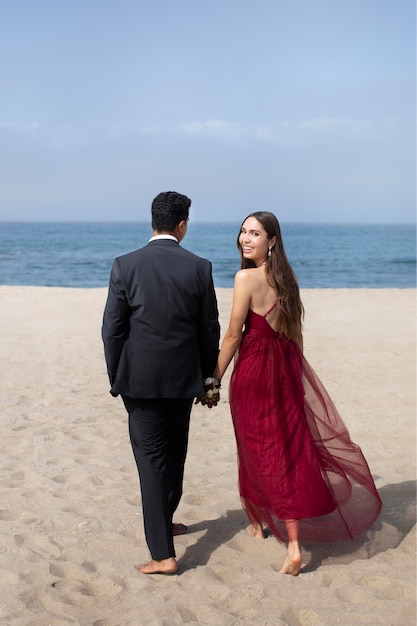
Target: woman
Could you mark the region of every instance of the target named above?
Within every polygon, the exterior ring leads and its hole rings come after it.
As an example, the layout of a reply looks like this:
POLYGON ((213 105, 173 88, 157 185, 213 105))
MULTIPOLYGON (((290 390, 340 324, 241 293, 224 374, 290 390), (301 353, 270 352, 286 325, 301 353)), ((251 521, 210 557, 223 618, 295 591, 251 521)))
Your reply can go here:
POLYGON ((244 220, 237 241, 241 256, 241 270, 236 273, 230 322, 223 340, 214 374, 215 386, 220 386, 220 381, 232 359, 239 350, 231 378, 229 398, 238 451, 240 496, 251 525, 246 530, 255 538, 264 538, 263 524, 267 525, 278 540, 288 542, 288 551, 280 573, 298 576, 302 561, 300 540, 332 541, 355 537, 372 525, 381 510, 381 502, 366 462, 359 447, 352 442, 341 418, 324 388, 303 356, 302 323, 304 312, 295 275, 286 256, 277 219, 270 212, 254 212, 244 220))

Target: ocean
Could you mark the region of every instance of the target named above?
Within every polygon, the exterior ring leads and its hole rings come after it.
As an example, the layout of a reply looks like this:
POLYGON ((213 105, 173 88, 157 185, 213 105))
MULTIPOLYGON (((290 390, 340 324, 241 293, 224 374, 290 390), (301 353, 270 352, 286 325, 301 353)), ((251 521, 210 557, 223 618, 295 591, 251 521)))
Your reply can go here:
MULTIPOLYGON (((18 223, 2 222, 0 226, 0 284, 84 288, 106 287, 114 258, 146 244, 151 234, 150 224, 137 223, 18 223)), ((399 225, 281 224, 282 234, 287 255, 297 276, 301 288, 412 288, 416 286, 416 228, 415 224, 399 225)), ((234 275, 241 265, 235 241, 241 223, 220 223, 206 224, 190 222, 187 235, 182 244, 185 248, 212 261, 215 287, 233 287, 234 275)))

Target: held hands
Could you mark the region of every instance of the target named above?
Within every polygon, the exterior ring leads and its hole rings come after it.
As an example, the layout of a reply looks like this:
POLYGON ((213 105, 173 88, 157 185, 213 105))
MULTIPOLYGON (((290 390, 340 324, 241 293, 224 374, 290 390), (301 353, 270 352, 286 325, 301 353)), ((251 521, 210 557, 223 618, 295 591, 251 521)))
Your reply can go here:
POLYGON ((201 403, 203 406, 207 406, 209 409, 216 405, 220 399, 220 389, 221 385, 219 380, 214 377, 209 377, 204 380, 204 384, 205 396, 195 399, 195 404, 201 403))
POLYGON ((213 406, 217 406, 217 404, 220 398, 220 393, 216 391, 216 395, 210 397, 206 395, 202 397, 198 398, 195 399, 195 404, 199 404, 200 402, 203 406, 207 406, 210 410, 213 406))

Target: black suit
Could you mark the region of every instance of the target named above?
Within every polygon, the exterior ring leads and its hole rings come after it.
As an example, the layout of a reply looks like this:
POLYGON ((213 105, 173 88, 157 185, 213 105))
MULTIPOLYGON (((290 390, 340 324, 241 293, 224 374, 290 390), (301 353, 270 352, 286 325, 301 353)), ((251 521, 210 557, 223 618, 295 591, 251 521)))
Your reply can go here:
POLYGON ((216 298, 212 280, 211 263, 187 251, 172 239, 156 239, 143 248, 114 260, 110 279, 108 297, 104 313, 102 333, 112 396, 121 394, 129 415, 129 427, 132 446, 140 477, 145 530, 148 545, 153 559, 160 560, 175 556, 172 535, 172 517, 181 497, 184 465, 187 447, 189 420, 193 398, 204 395, 203 378, 212 375, 217 359, 220 333, 216 298))

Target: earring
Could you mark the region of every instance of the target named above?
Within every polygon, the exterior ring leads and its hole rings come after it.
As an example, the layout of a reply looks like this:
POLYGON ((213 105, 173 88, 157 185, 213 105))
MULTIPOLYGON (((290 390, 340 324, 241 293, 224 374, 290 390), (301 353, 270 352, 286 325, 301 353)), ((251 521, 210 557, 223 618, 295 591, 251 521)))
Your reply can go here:
POLYGON ((271 257, 271 247, 269 247, 268 250, 268 257, 271 257))

